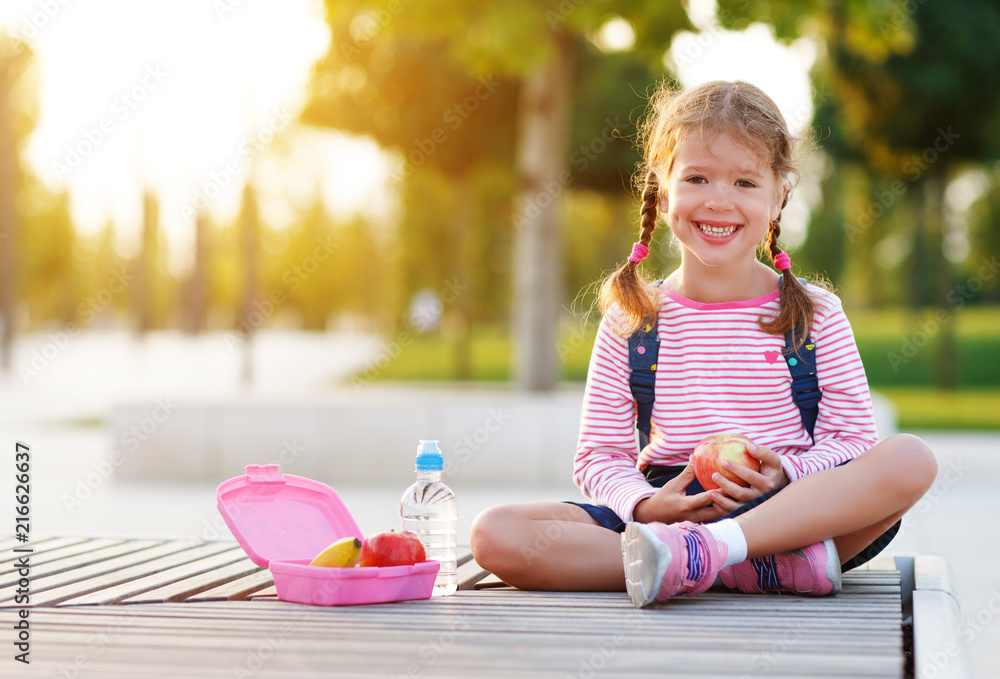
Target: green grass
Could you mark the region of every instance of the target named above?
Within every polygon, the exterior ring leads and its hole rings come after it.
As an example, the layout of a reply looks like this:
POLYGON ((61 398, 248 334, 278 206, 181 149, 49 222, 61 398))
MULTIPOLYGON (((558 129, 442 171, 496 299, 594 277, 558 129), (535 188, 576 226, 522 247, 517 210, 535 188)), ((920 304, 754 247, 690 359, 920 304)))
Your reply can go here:
POLYGON ((925 429, 967 429, 1000 430, 1000 388, 950 391, 921 387, 896 387, 877 390, 890 399, 898 411, 898 426, 901 431, 925 429))
POLYGON ((903 310, 848 312, 870 383, 878 388, 934 385, 935 357, 939 350, 944 326, 954 324, 957 354, 957 383, 966 388, 987 388, 1000 387, 1000 311, 995 307, 965 308, 959 312, 941 310, 937 318, 933 312, 917 314, 903 310))
MULTIPOLYGON (((932 321, 943 324, 931 314, 915 315, 904 310, 868 311, 848 311, 871 387, 891 398, 897 409, 901 429, 946 428, 1000 429, 1000 311, 995 306, 951 311, 943 323, 954 323, 957 337, 958 381, 961 388, 952 392, 933 388, 934 356, 941 333, 933 331, 932 321), (930 329, 926 345, 920 334, 930 329)), ((456 342, 437 335, 417 336, 386 365, 370 372, 364 378, 391 381, 455 381, 458 350, 456 342)), ((498 328, 477 328, 470 339, 471 381, 502 382, 511 379, 511 338, 498 328)), ((571 324, 563 328, 557 350, 561 366, 561 379, 568 381, 585 381, 595 331, 594 327, 584 330, 571 324)))
MULTIPOLYGON (((376 371, 377 375, 363 374, 358 377, 373 377, 377 380, 396 381, 448 381, 457 379, 458 347, 457 342, 435 335, 414 335, 411 342, 399 352, 398 356, 381 369, 376 371)), ((470 358, 472 372, 471 381, 507 381, 510 377, 510 363, 511 343, 508 336, 496 328, 480 328, 474 332, 471 339, 470 358)))

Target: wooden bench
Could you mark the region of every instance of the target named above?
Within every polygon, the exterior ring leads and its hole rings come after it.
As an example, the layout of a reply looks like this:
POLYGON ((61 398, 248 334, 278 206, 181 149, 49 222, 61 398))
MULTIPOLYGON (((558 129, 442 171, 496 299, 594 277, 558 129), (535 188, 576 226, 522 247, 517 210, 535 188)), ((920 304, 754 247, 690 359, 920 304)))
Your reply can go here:
MULTIPOLYGON (((845 575, 843 593, 831 598, 715 593, 636 611, 624 593, 525 592, 508 587, 477 565, 467 548, 460 551, 459 591, 451 597, 366 606, 318 607, 278 601, 268 569, 255 566, 237 543, 224 541, 56 537, 21 544, 9 537, 0 539, 0 638, 8 656, 0 659, 0 676, 105 677, 548 677, 760 676, 903 677, 909 636, 903 628, 913 590, 911 574, 900 572, 889 559, 845 575), (16 548, 30 548, 30 673, 10 657, 20 603, 16 601, 19 580, 16 548)), ((968 657, 957 657, 935 676, 967 676, 968 657)), ((924 577, 923 590, 946 591, 947 574, 936 561, 926 562, 942 572, 938 579, 924 577)))

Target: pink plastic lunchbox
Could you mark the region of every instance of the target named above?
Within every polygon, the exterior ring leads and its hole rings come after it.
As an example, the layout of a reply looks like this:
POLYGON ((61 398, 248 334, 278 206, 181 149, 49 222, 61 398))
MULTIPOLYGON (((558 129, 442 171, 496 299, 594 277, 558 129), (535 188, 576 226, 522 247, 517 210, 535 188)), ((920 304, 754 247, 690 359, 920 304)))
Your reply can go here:
POLYGON ((335 568, 309 565, 310 561, 325 548, 342 537, 363 537, 355 521, 337 494, 329 486, 307 478, 279 473, 279 465, 248 465, 245 474, 222 482, 217 489, 217 503, 220 512, 234 536, 255 564, 270 567, 279 600, 325 606, 379 603, 430 598, 440 563, 432 560, 408 566, 335 568))

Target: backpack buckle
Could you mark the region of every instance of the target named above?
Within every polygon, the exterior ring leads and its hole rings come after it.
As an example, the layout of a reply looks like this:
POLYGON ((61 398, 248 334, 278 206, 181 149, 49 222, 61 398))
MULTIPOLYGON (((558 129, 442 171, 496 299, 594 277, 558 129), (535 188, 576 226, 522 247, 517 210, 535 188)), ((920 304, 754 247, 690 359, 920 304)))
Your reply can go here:
POLYGON ((800 408, 812 408, 817 407, 821 399, 821 392, 819 388, 817 375, 813 374, 807 375, 800 375, 793 378, 792 383, 793 399, 800 408))

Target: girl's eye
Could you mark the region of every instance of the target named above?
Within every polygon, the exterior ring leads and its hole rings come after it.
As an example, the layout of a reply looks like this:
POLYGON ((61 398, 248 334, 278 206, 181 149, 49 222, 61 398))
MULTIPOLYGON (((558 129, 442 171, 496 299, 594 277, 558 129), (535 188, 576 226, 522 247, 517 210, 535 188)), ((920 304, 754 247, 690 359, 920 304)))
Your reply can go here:
POLYGON ((693 176, 688 179, 689 182, 697 184, 706 183, 708 182, 704 177, 700 176, 693 176))
POLYGON ((749 180, 738 180, 736 184, 742 188, 754 188, 755 184, 749 180))

